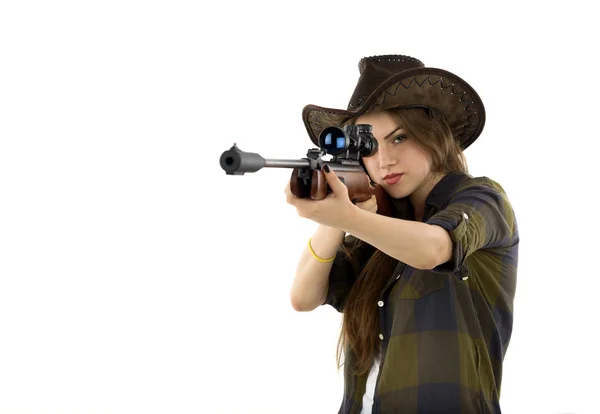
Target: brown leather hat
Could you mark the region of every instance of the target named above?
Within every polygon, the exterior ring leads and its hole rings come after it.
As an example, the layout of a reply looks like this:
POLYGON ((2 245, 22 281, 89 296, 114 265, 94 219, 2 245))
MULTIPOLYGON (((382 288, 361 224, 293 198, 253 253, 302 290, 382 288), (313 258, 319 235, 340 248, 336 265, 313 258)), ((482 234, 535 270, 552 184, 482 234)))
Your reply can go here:
POLYGON ((303 120, 312 141, 317 146, 320 133, 328 126, 339 126, 350 118, 374 111, 381 111, 396 107, 427 107, 442 113, 450 125, 455 137, 461 143, 461 148, 466 149, 482 132, 485 122, 485 111, 482 101, 474 89, 466 82, 454 74, 442 69, 425 67, 423 63, 417 59, 402 55, 383 55, 362 58, 358 64, 360 77, 346 110, 327 108, 314 105, 305 106, 302 113, 303 120))

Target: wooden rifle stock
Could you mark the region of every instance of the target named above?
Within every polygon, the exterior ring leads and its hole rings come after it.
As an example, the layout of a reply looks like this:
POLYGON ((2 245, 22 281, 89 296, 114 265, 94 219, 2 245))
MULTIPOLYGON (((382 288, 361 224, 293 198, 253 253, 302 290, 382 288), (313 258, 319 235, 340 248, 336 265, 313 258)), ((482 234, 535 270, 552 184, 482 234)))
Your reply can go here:
MULTIPOLYGON (((378 185, 371 187, 368 175, 362 171, 337 171, 334 164, 328 164, 342 182, 347 186, 349 198, 353 203, 369 200, 374 193, 376 197, 378 209, 377 214, 393 217, 392 206, 390 202, 389 197, 382 187, 378 185)), ((332 191, 328 185, 323 171, 319 169, 312 170, 312 176, 310 180, 310 187, 304 184, 305 180, 299 176, 300 169, 295 168, 292 173, 290 184, 291 191, 296 197, 305 198, 309 197, 315 200, 320 200, 324 198, 332 191)))

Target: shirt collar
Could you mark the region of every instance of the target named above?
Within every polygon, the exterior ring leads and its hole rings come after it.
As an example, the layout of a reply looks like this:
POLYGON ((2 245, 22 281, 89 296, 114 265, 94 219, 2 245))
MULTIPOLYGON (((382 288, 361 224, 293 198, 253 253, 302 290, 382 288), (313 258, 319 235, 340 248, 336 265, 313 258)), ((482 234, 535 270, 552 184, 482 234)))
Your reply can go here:
MULTIPOLYGON (((450 172, 445 175, 433 188, 426 199, 425 205, 426 209, 425 215, 427 216, 432 206, 438 211, 444 208, 460 184, 471 177, 469 174, 458 172, 450 172)), ((394 217, 403 219, 414 220, 414 210, 410 202, 408 197, 396 199, 390 197, 394 210, 394 217)))
POLYGON ((434 207, 438 210, 442 210, 445 206, 460 184, 471 177, 469 174, 458 172, 449 172, 433 187, 426 199, 425 204, 426 206, 434 207))

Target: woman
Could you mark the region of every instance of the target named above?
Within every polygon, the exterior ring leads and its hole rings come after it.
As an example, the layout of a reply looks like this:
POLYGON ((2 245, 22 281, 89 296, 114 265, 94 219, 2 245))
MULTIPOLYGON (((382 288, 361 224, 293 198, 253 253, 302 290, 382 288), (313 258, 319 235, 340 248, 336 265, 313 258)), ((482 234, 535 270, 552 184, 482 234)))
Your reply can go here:
POLYGON ((344 348, 344 394, 339 413, 500 413, 499 403, 503 360, 512 332, 512 312, 516 281, 519 237, 514 212, 502 187, 492 179, 468 175, 463 152, 481 133, 485 119, 484 107, 476 92, 462 79, 444 70, 425 67, 420 61, 405 55, 364 57, 359 63, 360 77, 347 111, 308 105, 302 115, 313 143, 325 127, 350 123, 371 124, 378 144, 377 152, 361 161, 373 184, 381 186, 394 206, 393 217, 377 214, 376 198, 354 204, 350 201, 347 190, 334 171, 325 164, 323 169, 332 193, 320 201, 296 198, 286 187, 287 201, 296 207, 299 215, 321 224, 310 240, 300 260, 290 294, 292 305, 297 311, 309 311, 327 303, 344 315, 338 350, 344 348))

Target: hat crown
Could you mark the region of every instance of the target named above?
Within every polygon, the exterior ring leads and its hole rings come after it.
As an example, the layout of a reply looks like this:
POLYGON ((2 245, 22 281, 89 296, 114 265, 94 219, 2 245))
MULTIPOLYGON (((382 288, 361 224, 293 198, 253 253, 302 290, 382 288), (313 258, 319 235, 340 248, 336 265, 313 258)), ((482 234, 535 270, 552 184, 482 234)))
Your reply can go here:
POLYGON ((302 117, 312 142, 319 146, 319 135, 329 126, 341 126, 346 122, 371 112, 387 111, 392 109, 429 108, 432 114, 442 115, 463 150, 472 144, 481 133, 485 124, 485 109, 481 99, 473 87, 457 75, 447 70, 426 66, 419 60, 407 55, 377 55, 363 58, 357 63, 360 75, 347 110, 311 105, 304 106, 302 117))
POLYGON ((382 83, 389 78, 403 71, 421 67, 425 65, 418 59, 405 55, 378 55, 363 58, 359 61, 358 65, 360 76, 353 94, 348 105, 348 110, 360 106, 371 93, 382 83))

